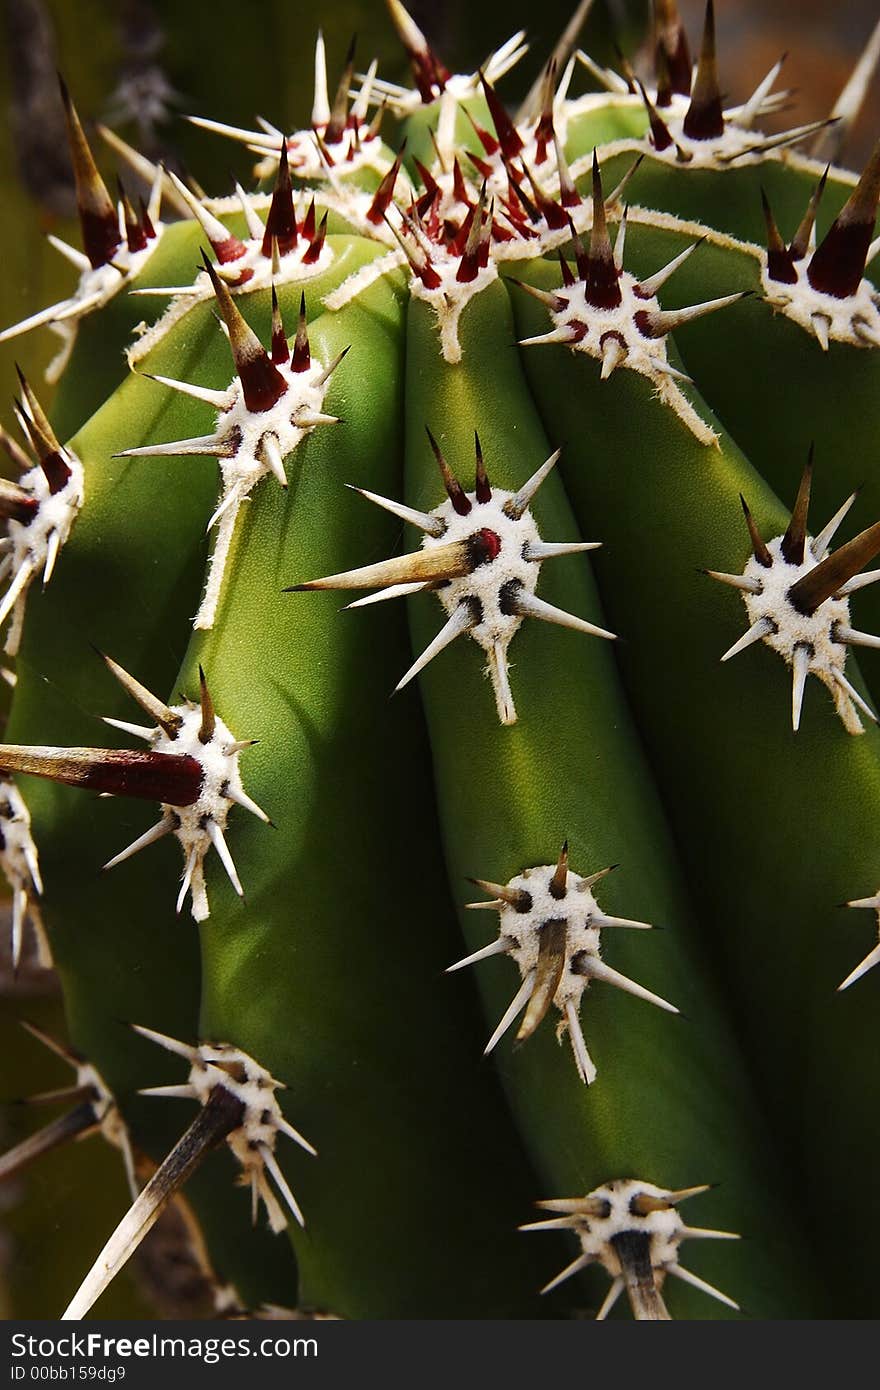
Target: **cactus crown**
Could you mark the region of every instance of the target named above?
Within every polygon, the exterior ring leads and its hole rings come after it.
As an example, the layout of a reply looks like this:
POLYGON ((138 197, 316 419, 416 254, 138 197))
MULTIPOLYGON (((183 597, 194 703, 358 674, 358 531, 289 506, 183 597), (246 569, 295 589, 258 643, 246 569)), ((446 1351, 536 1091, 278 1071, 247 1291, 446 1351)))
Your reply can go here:
POLYGON ((67 297, 0 331, 0 343, 51 326, 63 344, 46 375, 59 393, 48 409, 19 368, 18 438, 0 433, 17 478, 1 480, 0 616, 15 694, 0 755, 0 863, 12 889, 12 963, 18 971, 30 920, 42 964, 56 951, 74 1051, 30 1030, 76 1072, 74 1083, 34 1098, 73 1106, 0 1158, 0 1180, 66 1139, 98 1132, 121 1152, 132 1197, 63 1315, 83 1318, 173 1202, 219 1309, 314 1307, 348 1317, 535 1316, 542 1279, 534 1243, 513 1238, 534 1189, 587 1192, 537 1203, 553 1216, 519 1228, 576 1240, 578 1253, 542 1290, 605 1319, 625 1292, 634 1317, 705 1316, 705 1301, 770 1317, 876 1311, 869 1256, 879 1234, 852 1175, 875 1160, 880 1082, 862 1068, 879 971, 827 1014, 828 999, 871 974, 880 946, 858 959, 831 915, 836 902, 879 911, 877 862, 880 749, 876 671, 880 486, 870 471, 877 397, 880 144, 857 176, 837 163, 880 52, 880 25, 828 119, 790 124, 780 61, 739 105, 724 96, 710 0, 695 59, 673 0, 655 0, 650 50, 607 68, 577 46, 591 6, 584 0, 518 108, 507 103, 527 40, 517 32, 473 72, 453 74, 399 0, 387 4, 413 73, 405 88, 347 52, 334 87, 319 32, 309 128, 190 119, 257 157, 252 178, 215 197, 102 130, 127 175, 112 198, 63 82, 82 248, 51 239, 79 276, 67 297), (719 1221, 754 1226, 754 1241, 685 1223, 678 1206, 710 1189, 680 1186, 703 1172, 719 1180, 719 1221), (717 1240, 720 1289, 680 1261, 682 1245, 717 1240), (105 746, 93 747, 96 701, 110 697, 89 640, 118 684, 105 746), (823 1276, 846 1228, 854 1263, 838 1291, 823 1276), (277 1138, 318 1155, 281 1109, 284 1090, 322 1155, 310 1166, 277 1138), (696 571, 737 590, 747 613, 745 634, 730 601, 696 571), (505 954, 518 968, 494 964, 440 985, 437 977, 505 954), (471 879, 487 900, 462 904, 462 880, 477 869, 498 880, 471 879), (230 1201, 217 1149, 252 1202, 230 1201), (180 1098, 199 1107, 169 1150, 180 1098), (491 942, 471 910, 498 912, 491 942), (575 1067, 551 1046, 548 1014, 575 1067), (498 1176, 487 1195, 473 1167, 498 1176), (195 929, 176 921, 189 897, 195 929))

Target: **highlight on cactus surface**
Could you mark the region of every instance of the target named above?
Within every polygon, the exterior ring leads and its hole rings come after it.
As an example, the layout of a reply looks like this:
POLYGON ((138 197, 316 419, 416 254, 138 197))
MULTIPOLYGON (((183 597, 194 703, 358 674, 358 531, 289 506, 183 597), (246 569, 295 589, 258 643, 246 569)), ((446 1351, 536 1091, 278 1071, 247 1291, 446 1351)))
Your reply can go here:
POLYGON ((578 3, 549 46, 534 25, 478 52, 476 12, 459 33, 460 73, 421 17, 388 0, 383 21, 398 64, 340 34, 332 0, 303 23, 314 84, 305 107, 241 114, 280 95, 250 72, 251 46, 198 44, 210 89, 168 133, 163 160, 77 109, 65 82, 40 97, 68 136, 80 239, 49 238, 72 275, 46 308, 0 285, 0 351, 20 354, 13 415, 0 433, 0 623, 6 626, 0 764, 0 862, 10 893, 0 1026, 12 1025, 0 1177, 13 1235, 0 1250, 0 1293, 21 1317, 139 1316, 178 1265, 193 1270, 206 1316, 377 1319, 876 1317, 877 1213, 862 1196, 880 1142, 880 1072, 866 1063, 876 1042, 880 944, 864 953, 863 908, 880 916, 879 554, 880 144, 855 146, 880 57, 880 23, 828 109, 808 104, 780 57, 755 86, 727 66, 720 3, 689 36, 674 0, 578 3), (118 1149, 109 1170, 70 1157, 90 1134, 118 1149), (687 1224, 679 1206, 702 1197, 719 1229, 687 1224), (69 1164, 79 1196, 60 1211, 53 1175, 69 1164), (551 1215, 522 1227, 530 1202, 551 1215))

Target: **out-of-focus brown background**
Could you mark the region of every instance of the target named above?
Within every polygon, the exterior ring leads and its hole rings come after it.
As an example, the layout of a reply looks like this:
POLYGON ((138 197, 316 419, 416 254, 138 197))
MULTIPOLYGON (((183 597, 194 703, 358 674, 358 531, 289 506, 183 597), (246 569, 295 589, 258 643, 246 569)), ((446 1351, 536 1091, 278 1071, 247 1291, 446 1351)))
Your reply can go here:
MULTIPOLYGON (((749 92, 783 53, 788 53, 780 84, 795 89, 793 114, 799 123, 827 115, 880 16, 879 0, 783 0, 716 0, 716 24, 722 88, 737 100, 749 92)), ((880 78, 875 77, 863 112, 845 149, 845 163, 860 168, 880 134, 880 78)), ((703 0, 679 0, 679 7, 690 35, 698 34, 705 7, 703 0)))

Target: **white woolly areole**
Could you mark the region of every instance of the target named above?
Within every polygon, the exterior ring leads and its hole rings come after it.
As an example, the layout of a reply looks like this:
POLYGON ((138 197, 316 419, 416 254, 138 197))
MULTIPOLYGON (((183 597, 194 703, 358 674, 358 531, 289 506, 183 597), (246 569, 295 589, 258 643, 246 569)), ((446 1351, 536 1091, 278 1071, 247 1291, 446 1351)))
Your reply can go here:
POLYGON ((21 939, 25 918, 29 917, 35 933, 39 965, 49 969, 53 962, 37 899, 43 891, 36 846, 32 836, 30 816, 27 806, 19 790, 12 780, 0 777, 0 865, 13 894, 12 954, 14 964, 20 959, 21 939))
MULTIPOLYGON (((210 915, 204 875, 204 859, 214 845, 222 855, 223 835, 230 809, 235 802, 252 807, 243 787, 239 770, 240 752, 237 748, 235 737, 223 721, 216 715, 213 735, 206 744, 201 741, 202 712, 198 705, 188 703, 171 707, 171 711, 183 721, 174 739, 159 727, 150 737, 151 749, 161 753, 192 757, 201 765, 203 776, 199 799, 189 806, 162 805, 163 815, 183 849, 185 868, 178 910, 188 889, 191 894, 193 919, 200 923, 210 915)), ((241 889, 230 863, 224 859, 224 865, 238 893, 241 889)))
POLYGON ((707 1191, 705 1185, 675 1191, 636 1179, 616 1179, 600 1186, 582 1198, 541 1201, 540 1207, 563 1214, 559 1217, 522 1226, 525 1231, 571 1230, 580 1240, 581 1254, 541 1290, 547 1293, 583 1268, 601 1264, 613 1281, 595 1317, 605 1319, 625 1289, 637 1319, 662 1320, 670 1318, 660 1293, 668 1274, 735 1310, 740 1307, 734 1300, 679 1263, 680 1244, 688 1238, 737 1240, 737 1233, 686 1226, 678 1213, 678 1203, 707 1191))
POLYGON ((525 559, 524 550, 529 544, 540 542, 540 535, 531 511, 527 508, 518 519, 504 512, 504 505, 516 495, 493 486, 491 500, 480 503, 471 492, 467 495, 472 508, 468 515, 460 515, 449 500, 432 510, 431 515, 444 522, 446 529, 441 536, 424 535, 422 546, 426 550, 467 539, 482 529, 488 529, 498 538, 499 548, 496 557, 481 564, 469 575, 449 580, 436 594, 449 616, 464 602, 474 601, 480 606, 481 618, 470 630, 470 634, 488 653, 498 641, 506 648, 522 623, 521 615, 504 612, 502 605, 502 590, 511 582, 529 593, 535 593, 541 566, 539 561, 525 559))
POLYGON ((550 888, 557 866, 545 865, 525 870, 506 885, 512 890, 520 889, 530 894, 531 908, 523 912, 504 902, 499 909, 500 936, 508 942, 507 952, 515 961, 523 978, 537 966, 542 927, 549 921, 565 921, 565 968, 552 1002, 563 1015, 556 1031, 560 1041, 568 1027, 565 1017, 566 1005, 570 1003, 579 1009, 583 993, 589 988, 589 977, 574 969, 573 964, 581 954, 600 959, 600 928, 593 918, 601 915, 596 899, 577 874, 567 871, 564 896, 555 897, 550 888))
POLYGON ((40 503, 38 510, 27 524, 10 517, 6 529, 11 546, 0 564, 0 574, 11 573, 12 577, 2 604, 0 622, 6 619, 12 594, 12 620, 6 638, 4 650, 10 655, 16 655, 20 644, 28 589, 34 578, 41 573, 44 585, 50 580, 59 551, 67 540, 83 501, 84 491, 84 474, 80 460, 68 449, 62 448, 60 454, 70 471, 70 476, 64 486, 53 495, 43 469, 38 466, 25 473, 18 484, 40 503))
POLYGON ((251 412, 246 405, 240 381, 235 377, 229 389, 230 405, 218 414, 215 433, 218 443, 229 440, 236 449, 231 458, 220 458, 222 485, 220 500, 210 525, 219 520, 217 536, 210 562, 205 592, 194 623, 196 629, 210 629, 214 623, 227 562, 240 507, 256 486, 273 469, 267 458, 267 448, 274 446, 283 461, 312 429, 307 418, 321 414, 328 383, 317 384, 324 371, 323 362, 314 357, 304 371, 294 371, 290 363, 274 364, 287 383, 287 391, 266 411, 251 412))
POLYGON ((468 515, 460 516, 448 499, 430 514, 443 521, 447 530, 439 537, 424 536, 422 545, 425 550, 457 541, 465 541, 481 529, 492 531, 499 541, 498 556, 479 565, 470 575, 450 580, 436 592, 439 600, 449 617, 465 604, 478 619, 468 633, 489 654, 487 673, 492 681, 500 718, 508 723, 507 705, 511 703, 507 686, 507 649, 523 620, 521 615, 502 610, 505 586, 511 585, 528 594, 535 592, 541 568, 540 561, 525 559, 523 551, 530 542, 538 542, 541 538, 529 508, 517 519, 506 514, 503 507, 515 494, 493 487, 491 500, 479 503, 474 494, 467 494, 472 509, 468 515))
POLYGON ((827 351, 830 341, 841 342, 854 346, 880 347, 880 296, 872 283, 864 277, 853 295, 838 297, 816 290, 807 279, 808 256, 794 262, 797 282, 787 283, 769 277, 766 255, 762 261, 761 280, 766 300, 773 309, 780 312, 818 340, 822 348, 827 351))
POLYGON ((461 257, 432 244, 431 267, 441 279, 440 285, 429 289, 414 272, 410 276, 410 289, 414 297, 426 301, 434 310, 440 335, 442 357, 447 363, 455 364, 461 361, 462 353, 459 337, 459 322, 466 305, 498 277, 498 270, 490 254, 486 267, 479 267, 473 279, 463 282, 456 278, 461 265, 461 257))
POLYGON ((583 1253, 602 1266, 615 1279, 623 1273, 621 1263, 612 1239, 625 1232, 643 1233, 649 1237, 651 1263, 660 1286, 669 1264, 676 1264, 681 1243, 686 1236, 686 1227, 676 1206, 652 1211, 642 1216, 632 1209, 633 1199, 643 1195, 664 1200, 668 1195, 668 1189, 634 1179, 618 1179, 598 1188, 588 1195, 608 1204, 607 1216, 572 1217, 572 1228, 578 1236, 583 1253))
POLYGON ((640 329, 636 315, 662 313, 657 296, 643 293, 638 279, 621 269, 618 281, 621 303, 613 308, 599 308, 588 302, 586 286, 580 281, 553 291, 561 305, 559 309, 549 308, 549 314, 553 327, 549 333, 524 341, 528 346, 560 343, 605 363, 606 356, 614 351, 613 344, 617 344, 620 350, 618 365, 637 372, 650 380, 659 398, 670 407, 702 444, 717 443, 717 435, 701 418, 676 384, 675 371, 668 362, 665 335, 651 336, 640 329))
POLYGON ((491 1051, 521 1011, 529 1006, 519 1038, 528 1037, 539 1026, 551 1002, 561 1015, 556 1031, 558 1042, 569 1033, 573 1057, 581 1080, 590 1085, 598 1074, 586 1046, 579 1019, 580 1003, 593 977, 676 1014, 676 1007, 605 964, 601 959, 600 933, 603 928, 650 929, 650 923, 610 916, 602 912, 590 888, 608 873, 607 869, 585 878, 566 868, 563 887, 555 887, 555 879, 561 871, 562 861, 557 865, 543 865, 525 870, 502 887, 478 881, 478 886, 487 892, 499 892, 498 900, 476 906, 496 907, 500 915, 498 940, 450 968, 457 969, 496 954, 509 954, 516 963, 523 983, 485 1050, 491 1051), (547 995, 548 983, 553 985, 552 998, 547 995))
POLYGON ((759 593, 742 592, 742 596, 751 625, 765 620, 771 627, 761 639, 792 666, 798 648, 803 653, 808 672, 822 681, 832 694, 837 711, 848 732, 861 733, 863 727, 852 700, 835 676, 835 672, 843 675, 848 650, 846 644, 834 638, 836 625, 849 626, 850 610, 848 597, 832 597, 822 602, 812 615, 804 615, 797 610, 788 597, 790 587, 818 565, 812 550, 812 539, 808 537, 802 564, 792 564, 785 560, 781 550, 782 537, 776 537, 766 544, 773 561, 770 567, 763 566, 754 556, 750 557, 743 572, 744 577, 762 586, 759 593))
MULTIPOLYGON (((280 287, 287 284, 305 284, 328 269, 337 254, 327 239, 313 263, 303 263, 310 244, 300 234, 294 247, 278 257, 277 267, 273 271, 273 260, 262 253, 262 235, 241 240, 247 249, 238 259, 215 265, 215 271, 224 282, 232 295, 280 287)), ((215 293, 207 271, 199 270, 191 284, 171 288, 166 292, 174 295, 173 302, 155 324, 145 328, 138 338, 127 350, 127 360, 132 367, 142 360, 198 302, 214 302, 215 293)), ((240 205, 236 202, 229 212, 241 213, 240 205)), ((297 209, 297 217, 301 226, 302 210, 297 209)), ((150 295, 162 292, 150 290, 150 295)))
POLYGON ((267 1167, 300 1225, 304 1224, 301 1212, 280 1173, 274 1153, 278 1133, 282 1131, 313 1155, 317 1151, 286 1122, 274 1093, 284 1085, 246 1053, 228 1044, 205 1044, 197 1047, 188 1082, 196 1099, 204 1107, 219 1084, 245 1107, 242 1123, 227 1136, 227 1143, 242 1169, 239 1182, 251 1190, 255 1218, 258 1201, 262 1200, 266 1208, 272 1232, 278 1233, 287 1226, 287 1218, 269 1183, 266 1171, 267 1167))

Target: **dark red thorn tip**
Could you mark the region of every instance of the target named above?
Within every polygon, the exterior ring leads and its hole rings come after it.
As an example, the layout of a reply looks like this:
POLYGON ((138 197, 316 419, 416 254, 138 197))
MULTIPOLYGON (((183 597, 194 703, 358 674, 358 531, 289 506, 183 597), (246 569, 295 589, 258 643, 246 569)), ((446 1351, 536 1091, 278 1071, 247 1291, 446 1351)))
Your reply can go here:
POLYGON ((669 86, 670 96, 673 91, 684 96, 691 95, 692 63, 686 33, 674 0, 654 0, 655 34, 658 88, 660 84, 661 72, 669 86))
POLYGON ((814 289, 838 298, 844 298, 855 293, 863 277, 880 199, 880 141, 878 141, 858 183, 812 258, 807 270, 807 277, 814 289))
POLYGON ((71 470, 64 456, 63 451, 41 406, 23 373, 20 365, 16 363, 16 369, 28 409, 26 412, 20 402, 15 402, 18 417, 24 434, 36 454, 49 486, 52 495, 56 495, 65 487, 71 476, 71 470))
POLYGON ((157 234, 146 203, 143 197, 139 195, 138 203, 141 225, 148 241, 155 239, 157 234))
POLYGON ((684 134, 695 140, 717 139, 724 134, 724 120, 721 95, 718 79, 716 56, 714 8, 713 0, 707 0, 706 12, 700 56, 691 94, 691 101, 683 123, 684 134))
POLYGON ((17 485, 0 477, 0 517, 5 520, 12 519, 23 525, 28 525, 39 510, 39 501, 17 485))
POLYGON ((668 148, 673 142, 671 133, 649 98, 642 83, 638 81, 638 88, 648 115, 652 140, 655 150, 661 152, 668 148))
POLYGON ((403 5, 391 0, 389 6, 392 20, 409 58, 416 87, 424 104, 431 103, 441 95, 451 75, 449 71, 430 47, 425 36, 414 23, 403 5))
POLYGON ((130 201, 120 178, 117 176, 117 187, 120 202, 122 206, 127 245, 129 252, 133 254, 142 250, 146 247, 147 241, 146 233, 134 208, 130 201))
POLYGON ((549 197, 540 186, 529 166, 523 163, 523 168, 528 179, 536 205, 547 226, 552 230, 560 230, 568 224, 569 215, 564 206, 549 197))
POLYGON ((478 123, 470 111, 465 106, 464 111, 482 146, 485 153, 491 157, 497 153, 500 148, 499 142, 491 132, 478 123))
POLYGON ((297 247, 297 227, 288 159, 286 141, 282 141, 277 177, 267 218, 261 249, 264 256, 268 258, 272 257, 272 238, 277 239, 279 254, 284 255, 297 247))
POLYGON ((488 503, 492 496, 490 483, 486 470, 479 437, 475 429, 474 434, 476 463, 475 478, 475 493, 478 503, 488 503))
POLYGON ((481 71, 479 76, 502 152, 506 160, 513 160, 521 153, 524 145, 509 114, 492 86, 481 71))
POLYGON ((269 410, 287 390, 287 383, 240 312, 227 287, 216 273, 208 257, 202 252, 203 263, 212 283, 219 309, 229 333, 229 341, 237 374, 241 383, 245 403, 249 411, 259 413, 269 410))
POLYGON ((327 143, 336 143, 341 140, 347 128, 349 91, 352 82, 354 70, 354 58, 357 38, 355 34, 350 41, 342 74, 334 98, 330 118, 325 128, 324 136, 327 143))
POLYGON ((814 447, 811 443, 788 527, 780 544, 782 554, 788 563, 799 566, 804 562, 814 456, 814 447))
POLYGON ((429 427, 425 425, 426 433, 439 468, 445 489, 454 509, 459 515, 466 516, 472 511, 472 505, 464 490, 447 463, 429 427))
POLYGON ((534 136, 536 144, 536 161, 539 165, 544 163, 548 150, 554 139, 553 108, 556 83, 556 59, 551 57, 544 72, 541 113, 536 125, 534 136))
MULTIPOLYGON (((610 309, 621 305, 619 274, 607 228, 603 190, 597 152, 595 147, 593 153, 592 187, 593 214, 589 253, 584 262, 578 255, 578 267, 585 284, 587 302, 597 308, 610 309)), ((575 242, 576 254, 580 243, 578 238, 575 242)))
POLYGON ((152 751, 78 748, 52 748, 0 745, 0 769, 42 777, 52 781, 101 793, 151 800, 181 807, 194 804, 200 796, 203 782, 203 769, 198 760, 188 755, 168 754, 152 751))
POLYGON ((395 187, 400 170, 406 146, 405 140, 393 163, 380 182, 366 215, 368 221, 377 226, 381 224, 393 199, 395 187))
POLYGON ((772 280, 784 283, 796 283, 797 275, 791 252, 787 249, 778 228, 765 191, 762 186, 761 191, 762 206, 766 229, 768 250, 767 257, 767 273, 772 280))
POLYGON ((317 231, 302 259, 305 265, 315 264, 319 259, 323 249, 326 238, 328 215, 325 211, 318 226, 317 231))
POLYGON ((282 364, 288 362, 290 355, 277 296, 275 285, 273 284, 271 293, 272 299, 271 360, 276 364, 282 364))
POLYGON ((757 527, 743 494, 739 495, 748 530, 755 559, 764 567, 769 569, 772 565, 772 557, 757 527))
POLYGON ((294 372, 301 372, 307 370, 311 364, 310 347, 308 335, 305 296, 302 292, 300 303, 298 321, 293 353, 291 359, 291 367, 294 372))
POLYGON ((117 210, 99 173, 65 82, 58 73, 66 122, 76 188, 76 196, 84 250, 93 268, 111 263, 121 242, 117 210))
POLYGON ((311 200, 302 224, 302 234, 304 239, 310 243, 314 241, 316 230, 316 222, 315 203, 314 196, 311 200))

